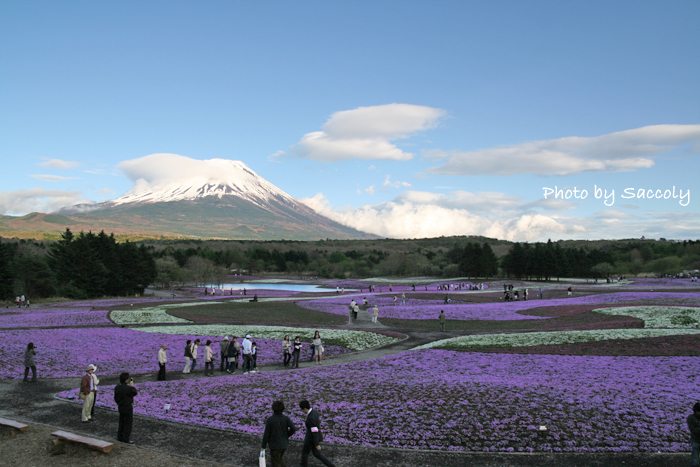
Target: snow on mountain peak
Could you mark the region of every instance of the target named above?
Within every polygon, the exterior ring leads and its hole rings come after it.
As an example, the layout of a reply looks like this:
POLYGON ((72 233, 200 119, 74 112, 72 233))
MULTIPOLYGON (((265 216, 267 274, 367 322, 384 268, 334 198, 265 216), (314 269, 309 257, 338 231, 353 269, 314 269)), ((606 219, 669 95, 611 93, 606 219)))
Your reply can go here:
POLYGON ((135 182, 131 190, 124 196, 105 203, 106 206, 117 206, 129 203, 145 204, 150 203, 190 200, 212 196, 222 197, 228 195, 237 196, 262 207, 272 199, 294 208, 298 203, 293 198, 260 176, 240 161, 222 159, 196 160, 173 154, 155 154, 120 164, 120 168, 135 182))

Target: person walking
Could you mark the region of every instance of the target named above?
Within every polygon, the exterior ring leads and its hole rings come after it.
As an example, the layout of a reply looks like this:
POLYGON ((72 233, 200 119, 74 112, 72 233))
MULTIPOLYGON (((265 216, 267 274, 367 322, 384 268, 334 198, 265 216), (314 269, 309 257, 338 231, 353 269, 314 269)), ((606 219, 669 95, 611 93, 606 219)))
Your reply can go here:
POLYGON ((213 353, 211 349, 211 341, 207 340, 205 348, 205 371, 204 376, 214 376, 214 370, 213 353))
POLYGON ((228 347, 230 346, 230 342, 228 336, 225 336, 223 340, 220 343, 220 354, 221 358, 220 371, 223 372, 228 368, 228 347))
POLYGON ((190 373, 191 362, 192 356, 192 342, 191 340, 187 340, 184 352, 185 364, 185 366, 182 372, 184 374, 186 374, 190 373))
POLYGON ((96 389, 95 380, 92 375, 96 369, 95 365, 91 364, 86 368, 86 373, 82 378, 80 391, 79 395, 82 400, 83 398, 82 419, 81 417, 82 422, 88 422, 92 419, 91 414, 95 398, 96 389))
POLYGON ((306 430, 301 459, 301 467, 308 467, 308 461, 309 453, 311 453, 321 462, 328 467, 335 467, 333 463, 324 456, 321 451, 322 434, 320 428, 320 415, 318 411, 312 408, 308 400, 302 400, 299 404, 300 408, 306 416, 305 424, 306 430))
POLYGON ((258 351, 256 342, 252 342, 251 347, 251 351, 252 367, 251 372, 256 373, 258 373, 257 362, 257 353, 258 351))
POLYGON ((379 311, 377 306, 376 303, 372 310, 372 321, 373 323, 377 323, 378 315, 379 311))
POLYGON ((317 365, 321 365, 322 360, 322 356, 324 352, 322 341, 320 337, 319 331, 315 331, 313 342, 315 350, 316 362, 317 365))
POLYGON ((299 361, 302 344, 299 336, 296 336, 293 345, 292 349, 293 351, 292 368, 299 368, 299 361))
POLYGON ((296 427, 289 417, 283 414, 285 408, 283 401, 274 401, 272 404, 273 415, 266 419, 261 449, 264 452, 269 443, 271 454, 271 467, 287 467, 283 457, 288 445, 288 440, 296 431, 296 427))
POLYGON ((129 372, 122 372, 119 377, 120 383, 115 388, 114 399, 118 407, 119 415, 119 423, 118 427, 117 440, 129 444, 135 444, 130 439, 133 421, 133 398, 137 395, 137 391, 134 386, 133 378, 130 378, 129 372))
POLYGON ((443 332, 445 331, 445 327, 446 319, 444 312, 444 310, 441 310, 439 316, 439 321, 440 331, 443 332))
POLYGON ((252 368, 252 343, 250 340, 250 334, 246 334, 245 338, 244 338, 242 346, 243 362, 243 374, 248 374, 252 368))
POLYGON ((238 366, 238 357, 239 353, 240 345, 237 341, 237 338, 234 336, 232 340, 227 349, 228 355, 228 365, 227 372, 233 374, 238 366))
POLYGON ((198 348, 200 343, 200 339, 195 339, 191 346, 191 360, 190 373, 194 374, 197 361, 198 352, 198 348))
POLYGON ((403 307, 406 303, 406 297, 405 293, 402 293, 401 298, 401 304, 403 307))
POLYGON ((357 320, 358 314, 360 309, 358 304, 355 304, 353 310, 353 316, 354 320, 357 320))
POLYGON ((539 298, 542 299, 543 299, 543 290, 541 287, 539 290, 539 298))
POLYGON ((285 335, 282 345, 283 349, 283 363, 284 367, 288 367, 290 360, 291 362, 291 350, 292 344, 290 340, 289 335, 285 335))
POLYGON ((36 382, 37 380, 37 376, 36 365, 35 361, 36 349, 35 345, 31 342, 29 342, 25 350, 24 357, 24 363, 25 369, 23 382, 36 382), (31 369, 32 373, 32 377, 31 381, 28 378, 29 370, 31 369))
POLYGON ((159 348, 158 354, 159 370, 157 378, 158 381, 166 381, 166 367, 167 359, 166 348, 166 344, 162 344, 160 350, 159 348))

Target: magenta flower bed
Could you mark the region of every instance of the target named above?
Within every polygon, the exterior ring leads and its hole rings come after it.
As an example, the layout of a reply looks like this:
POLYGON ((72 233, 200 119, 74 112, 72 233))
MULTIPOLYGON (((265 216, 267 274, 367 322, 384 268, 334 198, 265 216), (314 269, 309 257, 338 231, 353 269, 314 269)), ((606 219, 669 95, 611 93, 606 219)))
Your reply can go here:
POLYGON ((58 312, 55 310, 45 313, 40 309, 29 312, 0 314, 0 328, 39 327, 55 327, 78 326, 114 324, 107 317, 108 311, 88 311, 58 312))
MULTIPOLYGON (((223 336, 196 336, 147 333, 125 328, 110 327, 106 328, 12 330, 0 332, 0 378, 16 378, 23 377, 23 358, 27 343, 32 341, 37 347, 36 362, 40 377, 66 377, 81 376, 90 363, 98 366, 100 374, 118 374, 125 370, 134 374, 158 371, 157 353, 162 343, 168 346, 168 368, 181 370, 184 366, 184 348, 186 340, 198 338, 204 342, 209 338, 213 342, 211 347, 219 363, 219 342, 223 336)), ((282 363, 282 345, 280 340, 262 339, 251 339, 258 344, 258 364, 282 363)), ((324 348, 327 356, 350 352, 347 348, 327 344, 324 348)), ((197 368, 202 369, 204 365, 204 344, 199 349, 197 368)), ((308 344, 303 347, 301 358, 310 358, 310 349, 308 344)))
MULTIPOLYGON (((77 307, 94 308, 103 308, 124 305, 137 305, 151 304, 155 302, 161 302, 166 300, 162 298, 140 298, 106 299, 101 299, 60 303, 44 305, 45 307, 58 308, 62 308, 68 306, 73 308, 77 307)), ((185 299, 176 299, 177 302, 185 299)), ((167 299, 169 301, 174 301, 170 299, 167 299)))
MULTIPOLYGON (((700 293, 622 292, 568 298, 541 300, 535 299, 533 293, 530 300, 524 301, 465 304, 455 303, 447 305, 413 299, 407 294, 407 304, 402 307, 400 295, 398 305, 394 306, 392 297, 379 297, 368 294, 367 299, 371 305, 377 304, 379 308, 379 318, 420 319, 436 319, 441 309, 445 311, 447 319, 460 320, 490 320, 494 321, 534 319, 549 319, 549 317, 531 316, 519 313, 535 308, 587 304, 613 304, 627 301, 650 300, 664 300, 687 305, 700 305, 700 293)), ((340 315, 347 315, 351 297, 335 297, 299 302, 297 305, 308 309, 340 315)), ((362 304, 362 297, 354 296, 355 300, 362 304)))
MULTIPOLYGON (((697 359, 684 357, 586 357, 465 353, 438 350, 423 350, 361 363, 285 372, 206 379, 139 384, 134 406, 136 414, 155 416, 172 421, 240 431, 261 435, 273 400, 285 401, 295 424, 303 427, 303 416, 296 408, 299 400, 305 398, 321 411, 326 440, 333 443, 417 449, 472 451, 559 452, 688 451, 688 434, 683 422, 697 396, 697 359), (541 437, 536 429, 541 425, 548 427, 548 434, 541 437), (165 402, 172 405, 167 415, 163 409, 165 402), (241 404, 240 394, 246 394, 245 403, 241 404)), ((97 404, 115 409, 112 397, 102 397, 97 404)), ((65 398, 76 393, 72 389, 58 395, 65 398)), ((301 439, 302 430, 294 438, 301 439)))

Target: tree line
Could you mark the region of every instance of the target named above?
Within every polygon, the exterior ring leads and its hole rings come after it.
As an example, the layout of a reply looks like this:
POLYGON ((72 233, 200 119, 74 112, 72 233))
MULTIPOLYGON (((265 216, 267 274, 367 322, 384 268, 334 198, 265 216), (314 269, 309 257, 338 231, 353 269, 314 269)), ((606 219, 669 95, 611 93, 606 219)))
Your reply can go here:
POLYGON ((11 300, 20 294, 30 298, 61 296, 76 299, 84 299, 108 296, 122 296, 143 293, 144 289, 154 281, 157 273, 155 262, 152 252, 143 245, 137 247, 133 242, 117 243, 113 235, 108 235, 103 231, 98 234, 81 232, 75 235, 67 228, 59 240, 47 248, 44 243, 0 243, 0 299, 11 300))

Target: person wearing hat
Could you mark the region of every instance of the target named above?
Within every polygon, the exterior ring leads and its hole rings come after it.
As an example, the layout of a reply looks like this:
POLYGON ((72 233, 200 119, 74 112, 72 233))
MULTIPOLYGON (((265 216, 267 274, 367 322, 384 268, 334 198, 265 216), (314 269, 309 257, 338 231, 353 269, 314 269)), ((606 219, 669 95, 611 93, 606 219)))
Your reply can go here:
POLYGON ((82 418, 82 422, 88 422, 92 419, 91 412, 94 404, 96 389, 95 379, 93 376, 96 366, 91 364, 87 367, 86 372, 81 381, 81 386, 79 394, 80 398, 83 399, 82 418))
POLYGON ((225 336, 223 340, 220 343, 220 354, 221 358, 220 371, 223 372, 228 368, 228 348, 230 344, 229 337, 225 336))
POLYGON ((167 350, 166 344, 162 344, 160 350, 159 348, 158 354, 159 370, 157 378, 158 381, 166 381, 166 371, 167 355, 166 348, 167 350))
POLYGON ((247 333, 242 343, 243 365, 243 373, 246 374, 253 369, 252 354, 252 342, 250 341, 251 335, 247 333))

